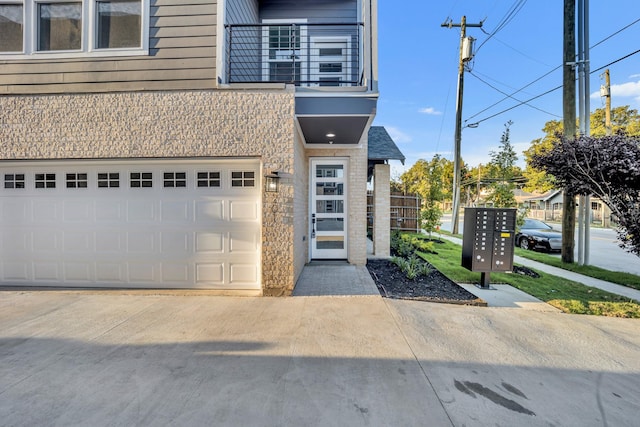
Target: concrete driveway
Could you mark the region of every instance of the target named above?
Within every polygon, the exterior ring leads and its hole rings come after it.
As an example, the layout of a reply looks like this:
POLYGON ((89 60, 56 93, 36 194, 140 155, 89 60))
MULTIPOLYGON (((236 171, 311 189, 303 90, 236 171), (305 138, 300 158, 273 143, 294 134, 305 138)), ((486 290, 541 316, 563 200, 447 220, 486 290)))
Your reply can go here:
POLYGON ((199 295, 155 295, 147 293, 36 291, 1 291, 0 296, 0 424, 16 426, 52 425, 301 426, 616 426, 637 425, 640 404, 640 321, 500 308, 480 308, 364 297, 236 298, 199 295))

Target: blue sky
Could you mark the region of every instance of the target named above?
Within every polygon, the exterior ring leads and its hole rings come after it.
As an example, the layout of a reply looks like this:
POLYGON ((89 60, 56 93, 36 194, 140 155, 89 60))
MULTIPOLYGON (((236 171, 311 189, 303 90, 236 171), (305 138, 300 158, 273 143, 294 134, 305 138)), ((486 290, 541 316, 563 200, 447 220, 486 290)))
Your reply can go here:
MULTIPOLYGON (((464 162, 472 166, 490 161, 490 151, 497 149, 506 122, 511 121, 510 138, 520 157, 520 165, 524 165, 522 151, 528 148, 532 140, 543 137, 542 128, 547 121, 562 118, 562 93, 560 89, 504 113, 491 117, 519 103, 499 92, 511 94, 536 80, 541 79, 512 96, 523 102, 561 85, 562 79, 562 64, 562 40, 563 0, 451 0, 447 1, 413 0, 398 1, 379 0, 379 63, 380 97, 375 125, 385 126, 407 159, 404 167, 398 162, 392 162, 392 177, 396 177, 419 159, 430 159, 437 153, 448 159, 453 159, 453 152, 460 29, 440 27, 449 18, 457 24, 465 14, 468 24, 484 21, 483 28, 467 28, 467 35, 475 38, 475 56, 470 64, 473 74, 465 72, 463 115, 463 124, 481 122, 477 128, 463 128, 461 153, 464 162), (495 35, 488 37, 510 14, 517 11, 495 35)), ((640 49, 640 18, 640 6, 637 0, 590 1, 590 46, 602 42, 590 50, 591 112, 605 105, 599 95, 602 71, 594 71, 640 49)), ((611 77, 612 107, 627 105, 640 110, 640 52, 609 66, 611 77)))

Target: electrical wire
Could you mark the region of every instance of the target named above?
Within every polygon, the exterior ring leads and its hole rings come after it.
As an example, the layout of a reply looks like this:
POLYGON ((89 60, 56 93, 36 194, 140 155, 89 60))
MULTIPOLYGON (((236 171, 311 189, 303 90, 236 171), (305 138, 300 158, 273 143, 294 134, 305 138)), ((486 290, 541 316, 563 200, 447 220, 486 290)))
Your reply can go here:
MULTIPOLYGON (((511 99, 524 104, 536 110, 555 117, 562 118, 558 115, 529 104, 527 101, 522 101, 510 95, 494 86, 482 79, 474 73, 470 71, 470 74, 483 83, 500 93, 506 96, 511 99)), ((466 123, 469 119, 465 120, 465 124, 466 123)))
MULTIPOLYGON (((520 89, 510 94, 493 104, 476 113, 465 120, 465 123, 471 119, 479 115, 511 97, 521 91, 545 77, 554 72, 562 67, 562 65, 560 65, 524 86, 520 89)), ((561 85, 536 97, 532 98, 486 118, 474 123, 474 124, 478 124, 483 121, 487 120, 515 108, 541 96, 543 96, 562 87, 561 85)), ((640 17, 634 21, 621 28, 593 45, 589 48, 591 49, 596 47, 618 34, 632 26, 640 22, 640 17)), ((610 63, 590 72, 592 74, 638 53, 640 49, 616 60, 610 63)))
POLYGON ((506 27, 515 17, 522 9, 528 0, 516 0, 516 1, 507 12, 492 32, 488 33, 480 27, 483 32, 489 36, 476 48, 476 54, 482 47, 482 46, 500 31, 506 27))
MULTIPOLYGON (((525 101, 522 101, 515 105, 492 115, 482 119, 472 124, 476 125, 482 122, 490 119, 509 111, 514 109, 529 102, 553 92, 564 87, 560 85, 556 87, 536 96, 529 99, 525 101)), ((596 69, 591 71, 590 74, 593 74, 606 68, 614 64, 630 57, 636 54, 640 53, 640 49, 635 51, 613 61, 596 69)), ((469 120, 465 120, 465 124, 466 122, 469 120)))
MULTIPOLYGON (((561 68, 563 66, 560 65, 524 86, 520 89, 506 96, 495 103, 466 119, 465 123, 471 119, 479 115, 506 100, 552 73, 561 68)), ((640 17, 634 21, 621 28, 598 42, 591 46, 590 49, 594 48, 611 38, 632 26, 640 22, 640 17)), ((595 70, 591 71, 592 74, 618 62, 638 53, 638 51, 634 52, 595 70)), ((496 114, 498 115, 522 105, 522 103, 496 114)), ((495 116, 494 115, 493 115, 476 123, 479 123, 495 116)), ((545 92, 544 95, 558 89, 557 87, 549 92, 545 92)), ((475 50, 477 54, 479 48, 475 50)), ((527 100, 523 103, 529 102, 527 100)))

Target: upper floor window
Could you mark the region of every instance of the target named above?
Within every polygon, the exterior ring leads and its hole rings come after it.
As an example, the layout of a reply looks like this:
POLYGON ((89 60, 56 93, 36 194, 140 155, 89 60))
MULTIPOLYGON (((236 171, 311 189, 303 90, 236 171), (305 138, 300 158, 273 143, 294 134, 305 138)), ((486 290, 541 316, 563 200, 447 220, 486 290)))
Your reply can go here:
POLYGON ((28 56, 36 58, 84 56, 88 54, 92 56, 117 56, 146 54, 148 50, 149 0, 0 0, 0 59, 19 59, 28 56))

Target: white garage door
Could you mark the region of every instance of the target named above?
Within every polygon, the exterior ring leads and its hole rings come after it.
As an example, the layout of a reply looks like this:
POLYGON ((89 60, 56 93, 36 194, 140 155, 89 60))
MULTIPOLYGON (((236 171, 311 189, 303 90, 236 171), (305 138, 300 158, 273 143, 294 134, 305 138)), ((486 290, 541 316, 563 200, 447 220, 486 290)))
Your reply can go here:
POLYGON ((0 277, 3 285, 21 285, 231 289, 260 289, 261 215, 260 163, 256 161, 168 161, 102 162, 97 161, 0 163, 2 182, 0 190, 0 226, 1 232, 0 277))

